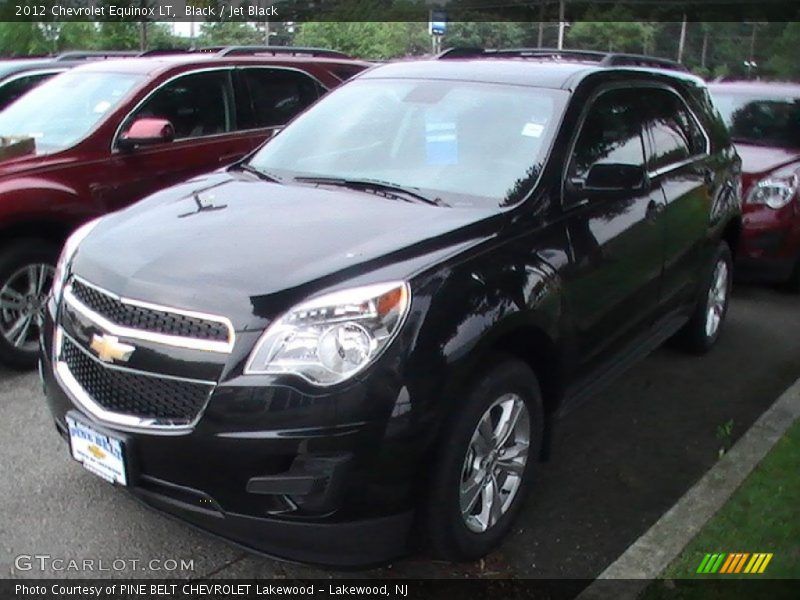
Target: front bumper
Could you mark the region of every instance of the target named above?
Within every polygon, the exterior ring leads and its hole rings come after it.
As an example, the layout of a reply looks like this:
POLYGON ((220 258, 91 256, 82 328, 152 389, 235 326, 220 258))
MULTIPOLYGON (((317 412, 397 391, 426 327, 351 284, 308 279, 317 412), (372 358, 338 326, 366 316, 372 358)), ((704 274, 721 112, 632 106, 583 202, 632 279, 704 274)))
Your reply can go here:
POLYGON ((795 201, 782 208, 776 210, 764 206, 746 205, 743 218, 743 225, 736 260, 737 276, 744 280, 763 282, 783 282, 789 278, 800 254, 800 217, 795 201))
POLYGON ((191 429, 176 431, 146 430, 107 424, 91 415, 60 383, 52 365, 53 319, 48 317, 43 338, 42 378, 47 401, 60 434, 67 439, 66 414, 124 441, 130 493, 153 508, 256 551, 283 558, 326 565, 351 566, 383 563, 406 552, 413 515, 413 502, 420 448, 397 401, 408 402, 408 394, 387 378, 374 376, 337 392, 315 396, 295 388, 260 385, 257 378, 235 376, 217 385, 200 420, 191 429))

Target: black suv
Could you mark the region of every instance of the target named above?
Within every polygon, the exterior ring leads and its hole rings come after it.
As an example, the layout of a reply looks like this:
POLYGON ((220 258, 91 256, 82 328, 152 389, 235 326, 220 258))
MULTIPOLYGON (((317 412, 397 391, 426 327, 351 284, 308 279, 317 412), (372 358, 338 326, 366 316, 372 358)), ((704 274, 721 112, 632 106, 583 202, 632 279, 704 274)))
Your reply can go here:
POLYGON ((42 370, 50 410, 74 457, 93 472, 128 489, 151 506, 268 554, 318 563, 352 565, 389 560, 423 538, 433 554, 453 560, 483 556, 508 533, 529 489, 548 426, 568 408, 670 337, 694 352, 706 352, 718 338, 729 300, 732 249, 740 229, 740 162, 700 80, 671 65, 636 57, 518 51, 449 54, 436 60, 389 64, 370 69, 318 102, 242 163, 180 184, 83 227, 70 238, 59 261, 45 328, 42 370))

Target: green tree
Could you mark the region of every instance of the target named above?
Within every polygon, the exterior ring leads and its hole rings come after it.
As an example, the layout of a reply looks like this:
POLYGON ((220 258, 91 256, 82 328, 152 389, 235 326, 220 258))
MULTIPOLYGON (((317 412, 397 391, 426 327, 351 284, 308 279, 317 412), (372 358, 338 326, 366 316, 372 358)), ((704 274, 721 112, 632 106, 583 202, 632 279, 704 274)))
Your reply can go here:
POLYGON ((93 23, 73 21, 64 23, 59 32, 59 36, 56 43, 58 51, 93 49, 97 49, 97 26, 93 23))
POLYGON ((236 45, 242 45, 263 44, 263 35, 249 23, 229 21, 230 22, 206 22, 201 25, 197 42, 199 46, 236 45))
POLYGON ((567 35, 567 45, 571 47, 594 50, 613 52, 649 53, 651 48, 654 35, 654 26, 650 24, 631 21, 584 21, 573 24, 567 35))
POLYGON ((309 22, 298 25, 299 29, 295 36, 295 43, 302 46, 322 47, 335 49, 360 58, 384 59, 421 53, 427 50, 430 44, 426 23, 383 22, 332 22, 309 22))
POLYGON ((535 46, 539 28, 530 23, 504 22, 454 22, 449 24, 443 40, 443 47, 468 47, 503 48, 535 46))
POLYGON ((49 53, 51 49, 44 34, 42 27, 38 23, 30 22, 0 22, 0 55, 7 56, 24 56, 49 53))
POLYGON ((782 79, 790 79, 795 80, 800 79, 800 62, 797 57, 797 50, 800 46, 800 22, 787 22, 784 28, 780 35, 776 37, 770 49, 770 57, 766 62, 766 69, 776 77, 782 79))
POLYGON ((94 44, 95 48, 106 50, 136 50, 140 48, 140 42, 141 36, 139 23, 126 21, 121 21, 117 22, 100 22, 94 44))

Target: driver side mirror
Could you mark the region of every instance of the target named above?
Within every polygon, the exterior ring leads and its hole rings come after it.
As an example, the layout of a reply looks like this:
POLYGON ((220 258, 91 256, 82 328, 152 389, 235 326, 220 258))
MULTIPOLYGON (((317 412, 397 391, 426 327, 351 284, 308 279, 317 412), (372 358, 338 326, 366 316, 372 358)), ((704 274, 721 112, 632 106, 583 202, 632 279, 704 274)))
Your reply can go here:
POLYGON ((645 171, 644 166, 619 163, 598 163, 591 166, 585 179, 570 179, 570 187, 576 191, 592 193, 615 192, 628 192, 643 189, 645 182, 645 171))
POLYGON ((173 126, 168 120, 157 118, 137 118, 130 126, 120 137, 118 141, 118 147, 122 150, 130 151, 141 147, 173 142, 175 135, 175 131, 173 126))

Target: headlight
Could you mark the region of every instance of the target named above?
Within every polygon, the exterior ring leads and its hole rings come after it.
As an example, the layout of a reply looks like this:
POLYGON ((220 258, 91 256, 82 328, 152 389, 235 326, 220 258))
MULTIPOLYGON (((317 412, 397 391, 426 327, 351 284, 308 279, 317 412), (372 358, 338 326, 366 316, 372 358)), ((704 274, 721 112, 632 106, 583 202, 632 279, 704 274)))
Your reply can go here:
POLYGON ((69 269, 69 265, 80 244, 98 223, 101 218, 97 218, 84 224, 73 232, 68 238, 65 243, 57 263, 53 279, 52 294, 57 303, 60 299, 69 269))
POLYGON ((794 197, 798 190, 800 179, 797 174, 786 177, 771 177, 763 179, 753 186, 748 195, 747 202, 751 204, 762 204, 774 209, 778 209, 787 205, 794 197))
POLYGON ((393 282, 349 289, 324 295, 299 304, 270 325, 260 339, 246 365, 245 374, 295 374, 314 384, 324 386, 337 384, 353 376, 377 358, 393 339, 403 322, 410 304, 410 290, 406 282, 393 282))

